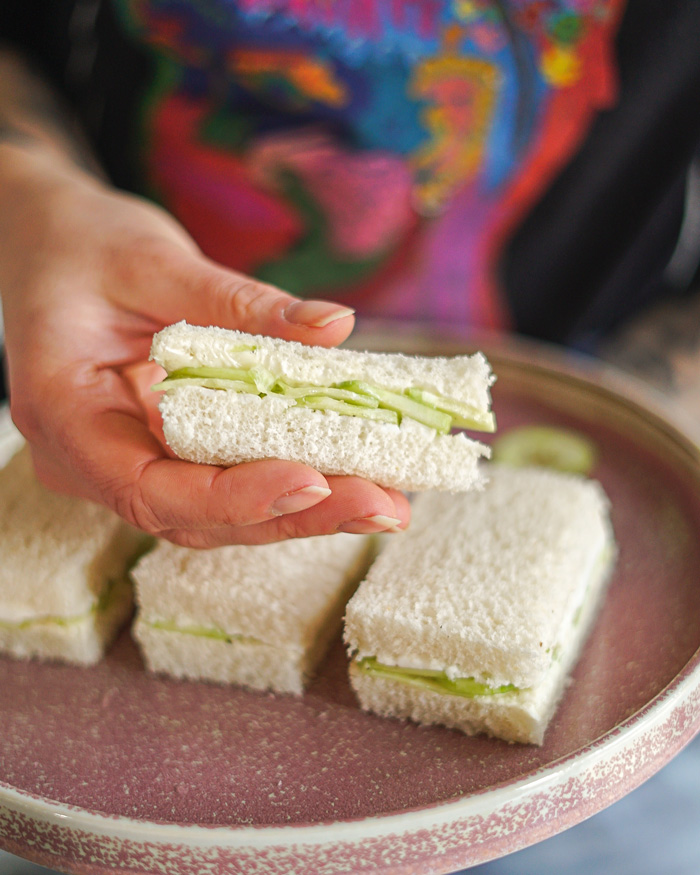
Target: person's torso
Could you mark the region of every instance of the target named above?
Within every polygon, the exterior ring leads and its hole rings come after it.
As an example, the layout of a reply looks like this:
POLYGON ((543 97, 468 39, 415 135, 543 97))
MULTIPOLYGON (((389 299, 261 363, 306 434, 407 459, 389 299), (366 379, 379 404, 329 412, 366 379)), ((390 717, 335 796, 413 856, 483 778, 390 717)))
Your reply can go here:
POLYGON ((616 94, 613 42, 622 7, 620 0, 502 2, 458 0, 143 0, 116 0, 128 28, 158 57, 158 71, 148 96, 144 127, 149 181, 156 196, 179 216, 209 256, 301 295, 341 298, 365 315, 426 320, 468 326, 503 326, 508 320, 495 271, 502 243, 580 143, 597 112, 613 103, 616 94))

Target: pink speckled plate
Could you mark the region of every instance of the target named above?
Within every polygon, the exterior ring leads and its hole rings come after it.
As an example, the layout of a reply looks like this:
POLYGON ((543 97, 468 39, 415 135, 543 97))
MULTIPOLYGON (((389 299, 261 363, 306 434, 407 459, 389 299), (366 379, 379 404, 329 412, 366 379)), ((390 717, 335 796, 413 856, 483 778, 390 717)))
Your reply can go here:
MULTIPOLYGON (((591 364, 581 365, 542 349, 485 344, 498 378, 493 395, 501 433, 521 423, 547 423, 576 429, 590 436, 600 450, 595 474, 611 496, 621 556, 605 605, 542 749, 372 717, 359 711, 346 681, 344 652, 338 641, 306 695, 300 700, 149 677, 127 632, 100 666, 89 669, 0 659, 0 846, 14 853, 70 873, 212 873, 446 873, 511 852, 567 828, 614 802, 658 770, 693 737, 700 723, 700 455, 694 444, 614 374, 591 364)), ((360 339, 363 345, 425 353, 460 351, 459 344, 380 335, 360 339)))

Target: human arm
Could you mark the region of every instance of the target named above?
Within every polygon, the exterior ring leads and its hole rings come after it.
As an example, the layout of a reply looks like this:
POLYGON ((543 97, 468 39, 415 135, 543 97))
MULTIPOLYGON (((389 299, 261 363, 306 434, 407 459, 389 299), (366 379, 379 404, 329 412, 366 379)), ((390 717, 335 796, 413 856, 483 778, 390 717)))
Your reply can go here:
POLYGON ((173 460, 157 436, 157 419, 146 399, 152 372, 145 365, 153 332, 181 318, 196 324, 214 324, 326 346, 337 345, 353 328, 351 312, 332 303, 299 301, 282 292, 225 269, 205 258, 187 233, 172 217, 148 202, 112 188, 42 82, 12 52, 0 52, 0 265, 0 284, 5 325, 8 378, 13 418, 31 445, 37 473, 46 486, 103 503, 145 531, 193 546, 256 542, 344 530, 369 531, 408 521, 408 504, 401 494, 355 478, 328 478, 301 464, 278 461, 257 462, 225 469, 173 460))

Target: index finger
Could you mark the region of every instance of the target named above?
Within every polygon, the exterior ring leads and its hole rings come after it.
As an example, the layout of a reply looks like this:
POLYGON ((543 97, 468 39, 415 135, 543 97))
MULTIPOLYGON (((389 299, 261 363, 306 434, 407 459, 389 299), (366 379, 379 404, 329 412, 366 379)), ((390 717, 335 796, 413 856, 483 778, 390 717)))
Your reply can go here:
POLYGON ((330 491, 324 477, 313 469, 299 463, 272 460, 255 466, 240 466, 230 469, 192 463, 169 457, 161 444, 143 421, 130 410, 113 405, 75 424, 80 429, 83 445, 89 447, 89 455, 82 460, 88 479, 95 483, 100 501, 113 509, 128 522, 157 537, 176 530, 199 530, 224 527, 242 527, 270 519, 278 515, 276 507, 282 497, 297 496, 294 509, 302 510, 323 500, 330 491))
POLYGON ((405 503, 390 491, 358 478, 336 478, 332 496, 326 479, 317 471, 301 463, 270 459, 226 468, 192 463, 169 457, 161 443, 149 428, 146 415, 125 382, 115 380, 113 374, 105 376, 110 385, 101 397, 111 399, 108 406, 83 402, 70 420, 69 433, 64 436, 63 445, 83 448, 70 461, 79 488, 85 483, 94 483, 95 497, 133 525, 153 535, 166 538, 187 546, 210 547, 228 543, 250 543, 328 533, 339 530, 345 523, 373 519, 384 519, 388 528, 393 518, 407 519, 405 503))

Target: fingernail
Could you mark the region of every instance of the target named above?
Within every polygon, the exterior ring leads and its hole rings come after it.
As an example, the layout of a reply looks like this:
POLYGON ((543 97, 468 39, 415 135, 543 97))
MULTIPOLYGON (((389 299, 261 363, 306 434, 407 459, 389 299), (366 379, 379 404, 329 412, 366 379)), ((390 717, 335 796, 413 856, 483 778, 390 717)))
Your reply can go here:
POLYGON ((270 508, 270 512, 274 515, 279 516, 298 512, 313 506, 317 504, 331 494, 331 490, 327 488, 318 486, 311 485, 296 491, 288 493, 279 497, 270 508))
POLYGON ((394 532, 399 532, 403 530, 400 527, 401 520, 382 515, 376 515, 365 518, 349 521, 342 524, 338 530, 344 532, 355 534, 371 534, 385 531, 394 532))
POLYGON ((295 301, 287 306, 283 313, 285 319, 290 323, 312 327, 322 328, 335 321, 353 315, 355 311, 351 308, 339 305, 331 302, 317 301, 295 301))

